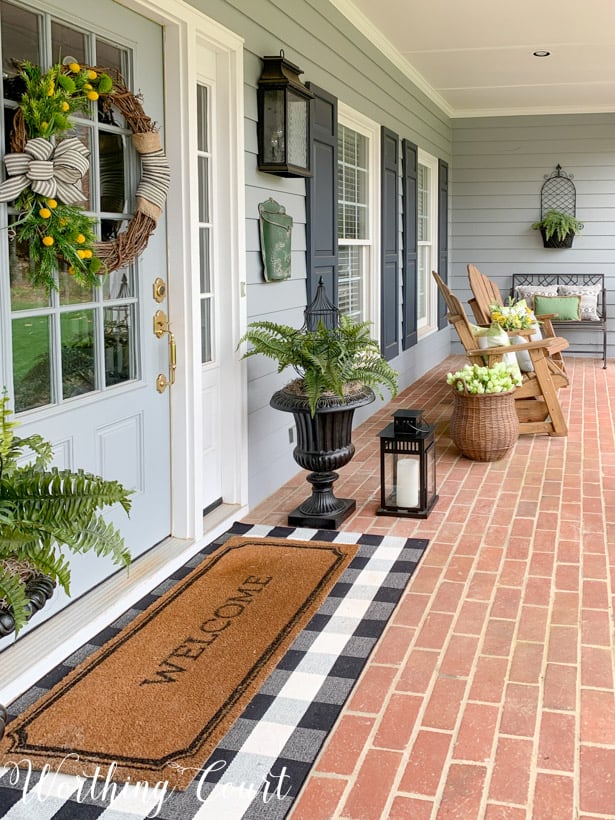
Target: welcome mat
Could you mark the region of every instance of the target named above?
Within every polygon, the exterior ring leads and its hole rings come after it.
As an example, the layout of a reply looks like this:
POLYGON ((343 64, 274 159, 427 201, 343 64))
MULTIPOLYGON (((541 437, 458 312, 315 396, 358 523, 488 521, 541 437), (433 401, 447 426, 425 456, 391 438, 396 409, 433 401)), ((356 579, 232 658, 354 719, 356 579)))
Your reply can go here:
POLYGON ((166 780, 170 787, 185 788, 252 692, 315 609, 357 550, 356 546, 283 539, 234 537, 94 655, 9 726, 0 746, 0 753, 28 756, 37 767, 62 764, 63 772, 91 776, 97 767, 115 764, 114 779, 144 780, 152 785, 166 780))
MULTIPOLYGON (((428 541, 313 530, 236 524, 162 585, 8 708, 13 717, 35 702, 30 714, 37 713, 37 701, 60 681, 67 682, 78 676, 73 667, 103 644, 119 636, 121 628, 144 619, 138 611, 161 604, 173 583, 182 581, 205 557, 229 542, 230 537, 241 533, 247 540, 259 537, 298 539, 338 546, 357 543, 359 550, 316 613, 301 632, 207 760, 202 759, 188 772, 192 782, 183 793, 163 778, 155 789, 135 781, 146 779, 137 776, 124 786, 112 781, 117 771, 117 761, 101 766, 90 779, 65 775, 65 762, 42 773, 33 771, 28 755, 20 752, 0 774, 0 809, 3 817, 112 818, 142 818, 156 816, 166 820, 197 818, 234 818, 279 820, 287 814, 317 754, 426 547, 428 541)), ((147 725, 156 726, 157 711, 147 716, 147 725)), ((162 688, 170 684, 145 684, 145 687, 162 688)), ((99 691, 90 706, 98 709, 99 691)))

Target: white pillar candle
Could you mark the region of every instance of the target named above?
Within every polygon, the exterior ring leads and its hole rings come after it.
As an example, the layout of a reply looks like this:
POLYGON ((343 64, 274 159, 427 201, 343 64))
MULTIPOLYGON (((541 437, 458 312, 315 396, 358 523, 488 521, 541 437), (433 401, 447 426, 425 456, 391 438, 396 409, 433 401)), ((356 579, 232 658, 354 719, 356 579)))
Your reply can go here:
POLYGON ((419 460, 411 458, 403 458, 398 461, 397 466, 397 506, 402 507, 418 507, 419 503, 419 460))

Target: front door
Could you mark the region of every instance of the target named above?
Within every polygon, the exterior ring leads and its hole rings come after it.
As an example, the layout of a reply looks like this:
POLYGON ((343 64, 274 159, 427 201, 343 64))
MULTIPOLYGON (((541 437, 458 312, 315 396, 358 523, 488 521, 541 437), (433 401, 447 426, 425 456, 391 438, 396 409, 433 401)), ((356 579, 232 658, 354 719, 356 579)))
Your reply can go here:
MULTIPOLYGON (((29 284, 29 248, 16 243, 10 224, 17 216, 9 203, 0 210, 0 388, 5 384, 13 400, 22 436, 36 432, 53 442, 56 466, 90 471, 120 481, 135 491, 130 519, 111 510, 134 557, 171 533, 169 389, 161 393, 155 388, 158 374, 168 374, 168 344, 166 334, 159 338, 153 332, 153 314, 158 310, 169 312, 164 288, 154 289, 155 280, 166 282, 166 242, 163 216, 143 253, 135 262, 103 278, 100 288, 79 288, 65 270, 57 273, 57 289, 50 294, 29 284)), ((70 55, 79 63, 118 69, 129 87, 142 93, 144 112, 156 123, 163 124, 163 40, 161 27, 108 0, 79 0, 78 17, 40 0, 36 3, 0 1, 4 123, 2 144, 6 152, 16 100, 20 99, 15 61, 29 60, 46 68, 70 55)), ((124 229, 133 212, 140 167, 130 140, 131 132, 117 112, 105 113, 94 102, 90 115, 77 121, 74 132, 90 149, 90 168, 83 187, 90 193, 85 208, 97 218, 102 238, 112 238, 124 229)), ((72 595, 82 593, 116 569, 112 563, 81 555, 73 563, 72 595)))

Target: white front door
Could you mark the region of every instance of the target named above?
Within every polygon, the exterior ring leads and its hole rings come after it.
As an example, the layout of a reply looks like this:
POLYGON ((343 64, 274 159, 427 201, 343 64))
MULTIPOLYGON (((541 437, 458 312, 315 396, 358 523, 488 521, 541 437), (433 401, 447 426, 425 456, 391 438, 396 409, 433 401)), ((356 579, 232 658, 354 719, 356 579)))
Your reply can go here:
MULTIPOLYGON (((28 248, 18 246, 7 229, 15 215, 10 206, 1 205, 0 260, 0 388, 5 384, 14 402, 21 434, 39 433, 54 444, 55 462, 59 467, 80 468, 120 481, 135 491, 129 520, 121 511, 110 515, 119 526, 134 557, 171 533, 169 389, 160 394, 155 387, 158 374, 168 374, 168 341, 153 334, 153 314, 160 309, 169 314, 166 296, 159 302, 154 299, 154 280, 167 281, 166 241, 164 216, 138 261, 104 278, 102 286, 91 291, 79 288, 65 271, 58 274, 58 291, 51 293, 30 286, 28 248)), ((27 60, 47 67, 71 54, 79 63, 119 69, 128 86, 142 93, 144 112, 160 126, 163 122, 163 39, 161 27, 108 0, 80 0, 69 15, 64 6, 41 0, 35 4, 16 1, 1 4, 4 121, 3 146, 8 149, 8 128, 19 93, 14 60, 27 60)), ((75 134, 90 146, 89 201, 86 206, 99 221, 103 238, 112 238, 125 228, 134 207, 134 192, 140 173, 138 158, 130 143, 130 133, 117 112, 103 113, 93 109, 91 118, 78 122, 75 134)), ((72 595, 86 591, 117 568, 93 556, 81 556, 73 561, 72 595)))

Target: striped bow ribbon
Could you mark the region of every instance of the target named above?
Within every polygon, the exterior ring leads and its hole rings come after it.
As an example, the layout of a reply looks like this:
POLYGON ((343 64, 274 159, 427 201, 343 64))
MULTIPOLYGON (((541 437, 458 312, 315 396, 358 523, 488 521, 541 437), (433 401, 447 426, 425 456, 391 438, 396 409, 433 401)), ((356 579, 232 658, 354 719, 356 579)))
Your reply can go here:
POLYGON ((8 179, 0 185, 0 202, 8 202, 17 198, 28 186, 36 193, 47 198, 55 198, 69 206, 86 199, 80 187, 82 178, 89 168, 89 151, 78 138, 72 137, 61 141, 55 145, 41 137, 28 140, 22 153, 7 154, 4 158, 8 179))
POLYGON ((162 211, 164 207, 170 183, 170 168, 165 154, 161 149, 150 153, 141 154, 142 176, 135 195, 144 199, 158 207, 162 211))

